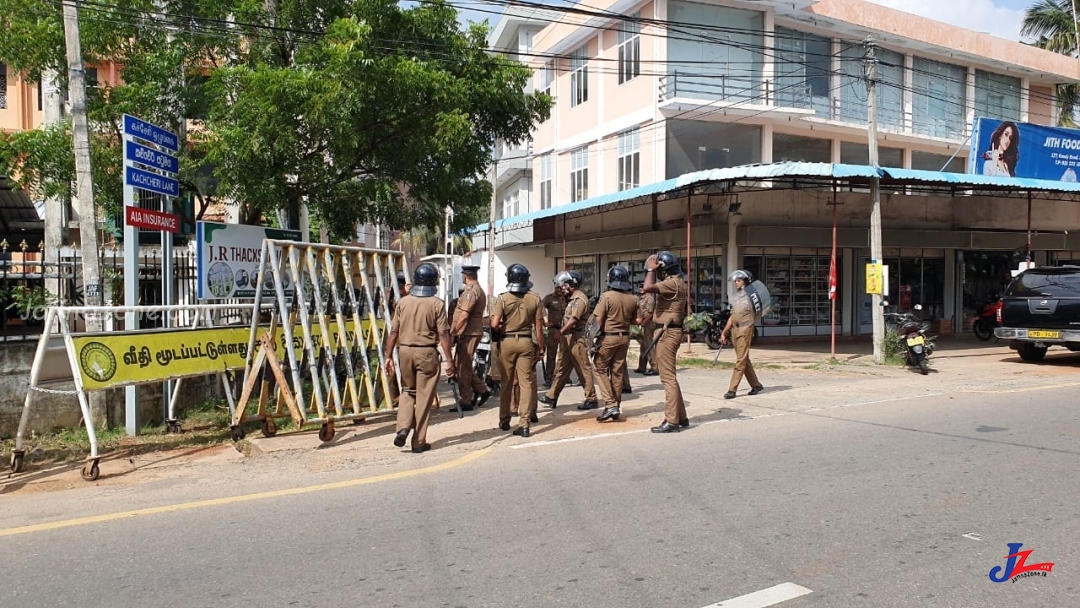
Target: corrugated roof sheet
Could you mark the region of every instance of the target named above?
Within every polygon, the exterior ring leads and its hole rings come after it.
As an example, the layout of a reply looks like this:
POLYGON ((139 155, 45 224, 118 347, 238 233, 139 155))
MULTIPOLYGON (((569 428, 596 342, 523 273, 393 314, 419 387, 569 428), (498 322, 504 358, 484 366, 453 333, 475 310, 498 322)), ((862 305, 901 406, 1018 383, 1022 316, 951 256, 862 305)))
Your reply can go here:
MULTIPOLYGON (((833 163, 782 162, 769 164, 756 164, 694 172, 640 187, 590 198, 570 204, 533 212, 496 221, 496 230, 509 226, 524 225, 539 219, 582 211, 645 196, 678 190, 696 184, 732 181, 752 181, 785 178, 828 178, 838 180, 855 180, 861 182, 876 176, 897 182, 953 185, 961 189, 995 188, 1023 191, 1080 193, 1080 183, 1022 178, 1002 177, 908 169, 875 167, 868 165, 857 165, 833 163)), ((488 223, 473 227, 473 232, 488 231, 488 223)))

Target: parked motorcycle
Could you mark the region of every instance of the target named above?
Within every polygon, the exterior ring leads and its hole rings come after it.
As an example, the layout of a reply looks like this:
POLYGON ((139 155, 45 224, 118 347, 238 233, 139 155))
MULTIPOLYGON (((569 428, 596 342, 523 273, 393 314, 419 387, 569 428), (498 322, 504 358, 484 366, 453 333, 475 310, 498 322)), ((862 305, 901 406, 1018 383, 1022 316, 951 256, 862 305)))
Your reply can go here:
MULTIPOLYGON (((697 332, 703 339, 709 349, 719 349, 721 346, 721 335, 731 315, 730 307, 726 307, 720 310, 716 310, 706 313, 708 317, 708 322, 705 328, 697 332)), ((753 336, 757 337, 758 331, 755 324, 753 336)))
POLYGON ((994 332, 995 328, 1001 325, 1001 320, 1002 300, 1000 294, 995 293, 990 296, 990 301, 982 305, 972 325, 972 331, 977 338, 983 341, 988 341, 994 338, 994 332))
MULTIPOLYGON (((926 335, 929 325, 910 313, 885 312, 885 316, 890 328, 894 328, 905 356, 905 365, 912 367, 918 367, 921 373, 926 376, 929 372, 929 358, 932 354, 934 349, 933 338, 926 335)), ((921 305, 914 305, 914 310, 918 311, 922 309, 921 305)), ((883 306, 889 306, 886 301, 883 306)))
POLYGON ((488 372, 491 366, 491 354, 492 332, 490 327, 485 326, 480 340, 474 353, 474 369, 475 377, 484 380, 487 385, 491 388, 495 389, 494 383, 489 382, 488 376, 488 372))

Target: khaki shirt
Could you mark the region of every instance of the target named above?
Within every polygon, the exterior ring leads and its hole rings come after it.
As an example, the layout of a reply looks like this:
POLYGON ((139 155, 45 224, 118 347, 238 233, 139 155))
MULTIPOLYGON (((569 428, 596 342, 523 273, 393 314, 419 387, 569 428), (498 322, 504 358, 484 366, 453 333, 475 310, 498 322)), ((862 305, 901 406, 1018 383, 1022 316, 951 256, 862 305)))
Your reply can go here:
POLYGON ((588 298, 583 291, 577 290, 570 297, 567 303, 564 319, 564 323, 567 317, 574 317, 576 321, 572 329, 573 332, 584 331, 588 325, 588 298))
POLYGON ((602 294, 594 312, 596 318, 604 317, 604 322, 601 331, 608 334, 628 332, 630 325, 634 324, 639 312, 638 299, 632 294, 611 290, 602 294))
POLYGON ((655 302, 655 309, 653 321, 659 326, 669 321, 676 324, 681 324, 686 314, 687 300, 687 285, 678 275, 670 276, 655 284, 659 291, 656 295, 655 302))
POLYGON ((422 298, 406 294, 398 303, 395 308, 394 317, 397 323, 397 343, 401 345, 419 347, 435 347, 439 342, 439 336, 441 332, 449 332, 449 327, 444 302, 440 298, 432 296, 422 298))
POLYGON ((505 334, 531 334, 535 323, 538 318, 542 321, 542 304, 538 294, 530 291, 525 294, 517 294, 505 292, 496 298, 491 315, 500 317, 502 329, 505 334))
MULTIPOLYGON (((642 293, 638 299, 638 315, 643 318, 655 312, 655 294, 647 293, 642 293)), ((650 319, 649 323, 653 323, 655 321, 650 319)))
POLYGON ((467 285, 464 291, 458 299, 456 310, 464 311, 469 315, 461 336, 480 336, 483 332, 483 318, 486 307, 486 296, 479 284, 467 285))
POLYGON ((566 307, 566 303, 562 297, 552 292, 543 298, 542 305, 547 314, 546 325, 550 327, 561 327, 564 321, 564 315, 566 307))
POLYGON ((753 306, 749 297, 744 290, 737 290, 733 295, 731 299, 731 307, 733 323, 739 327, 744 327, 753 324, 755 320, 755 315, 753 306))

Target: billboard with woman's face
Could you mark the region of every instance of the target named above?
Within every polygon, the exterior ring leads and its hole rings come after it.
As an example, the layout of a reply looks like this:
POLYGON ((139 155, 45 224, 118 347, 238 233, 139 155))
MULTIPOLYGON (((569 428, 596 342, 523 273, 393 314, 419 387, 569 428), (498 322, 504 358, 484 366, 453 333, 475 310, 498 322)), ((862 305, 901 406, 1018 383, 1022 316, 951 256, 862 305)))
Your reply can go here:
POLYGON ((985 118, 976 118, 974 122, 968 168, 969 173, 993 176, 1006 176, 1061 181, 1077 181, 1077 174, 1080 170, 1080 130, 985 118))

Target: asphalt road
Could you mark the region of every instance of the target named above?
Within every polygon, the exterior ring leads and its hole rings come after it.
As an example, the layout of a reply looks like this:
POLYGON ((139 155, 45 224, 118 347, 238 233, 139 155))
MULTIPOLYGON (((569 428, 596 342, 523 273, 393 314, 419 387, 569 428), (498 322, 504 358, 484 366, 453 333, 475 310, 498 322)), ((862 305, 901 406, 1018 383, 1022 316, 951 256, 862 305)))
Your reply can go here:
POLYGON ((706 417, 681 434, 633 432, 550 442, 536 436, 476 450, 422 474, 390 476, 359 485, 347 484, 128 518, 109 518, 67 527, 0 534, 0 607, 76 606, 80 608, 284 606, 404 606, 469 607, 552 606, 700 608, 785 583, 797 584, 810 592, 777 605, 786 608, 818 606, 863 607, 1079 606, 1080 598, 1080 496, 1076 482, 1080 452, 1080 388, 1062 386, 994 393, 938 391, 908 399, 902 392, 814 408, 805 393, 763 415, 706 417), (991 568, 1004 564, 1010 542, 1032 550, 1026 564, 1054 562, 1049 574, 998 584, 988 579, 991 568))

